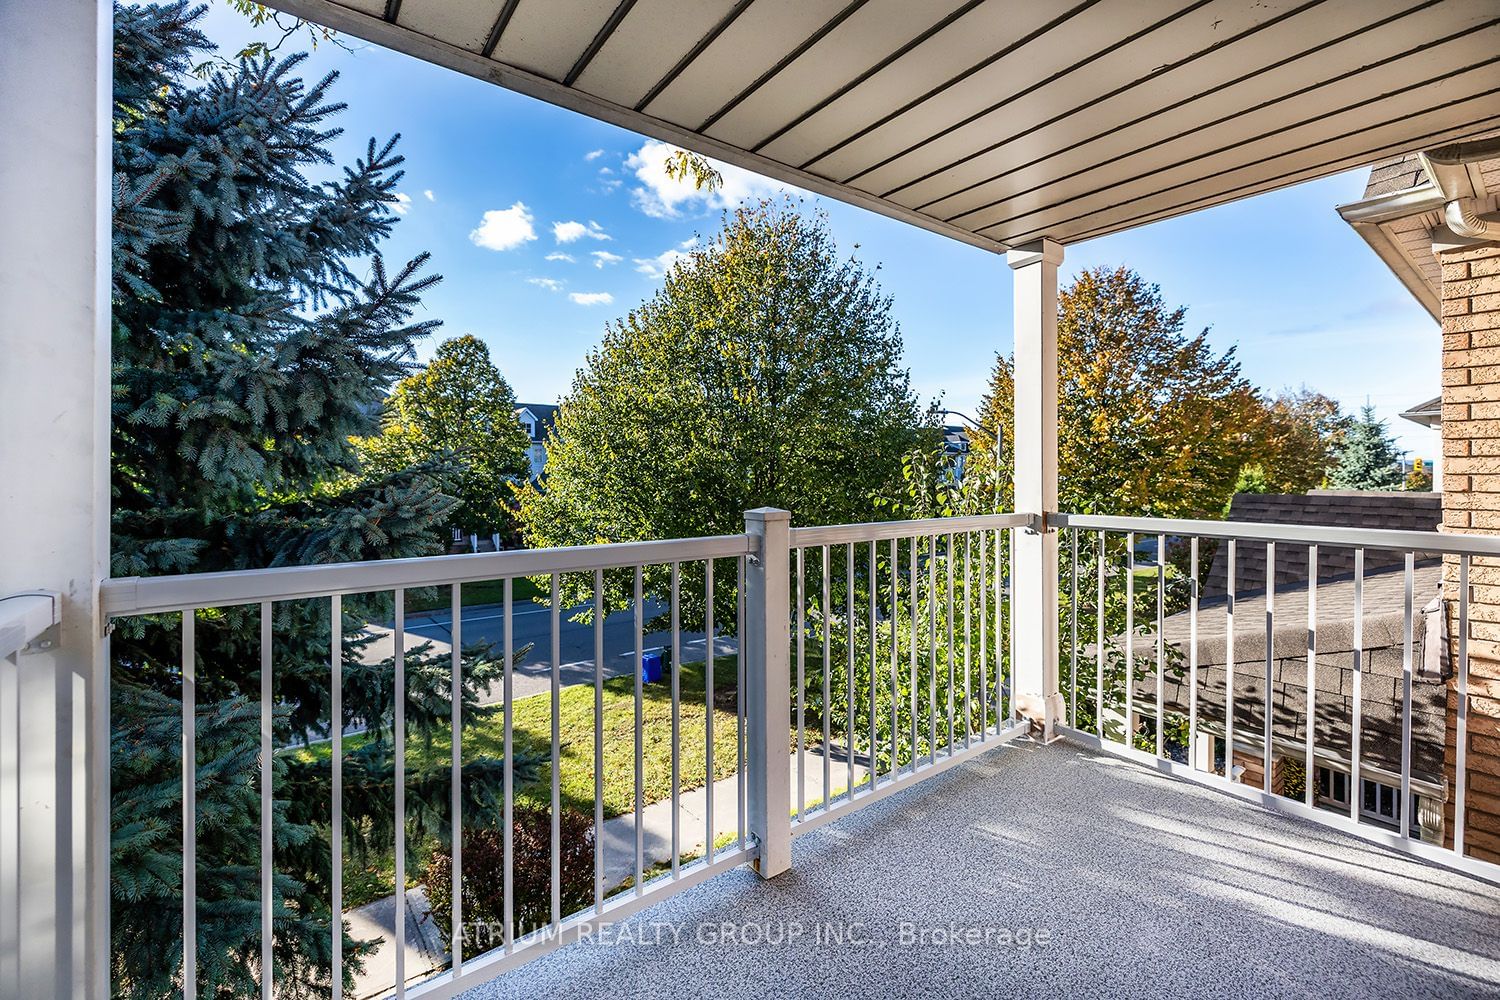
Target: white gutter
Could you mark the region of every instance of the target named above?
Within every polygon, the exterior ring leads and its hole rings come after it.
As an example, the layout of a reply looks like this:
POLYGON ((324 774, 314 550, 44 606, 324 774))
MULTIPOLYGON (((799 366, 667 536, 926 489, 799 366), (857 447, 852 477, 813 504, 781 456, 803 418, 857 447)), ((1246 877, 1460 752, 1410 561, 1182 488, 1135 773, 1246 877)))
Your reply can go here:
POLYGON ((1500 240, 1500 221, 1483 219, 1476 209, 1476 200, 1479 195, 1467 166, 1470 162, 1500 156, 1500 140, 1492 139, 1478 142, 1462 143, 1418 154, 1425 172, 1444 199, 1443 217, 1447 226, 1457 237, 1483 241, 1500 240))

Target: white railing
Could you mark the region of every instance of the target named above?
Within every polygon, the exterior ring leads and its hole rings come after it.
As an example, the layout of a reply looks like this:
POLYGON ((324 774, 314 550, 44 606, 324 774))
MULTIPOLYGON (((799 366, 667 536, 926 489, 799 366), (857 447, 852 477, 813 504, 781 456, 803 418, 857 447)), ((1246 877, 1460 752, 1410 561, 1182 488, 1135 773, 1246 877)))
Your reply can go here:
POLYGON ((990 515, 791 529, 794 671, 791 715, 795 724, 793 837, 908 785, 939 773, 973 753, 1013 738, 1027 729, 1015 716, 1013 620, 1010 611, 1014 585, 1014 533, 1029 523, 1024 515, 990 515))
POLYGON ((1051 521, 1062 531, 1060 663, 1071 737, 1285 811, 1496 881, 1500 868, 1467 854, 1470 575, 1476 564, 1500 566, 1500 538, 1425 532, 1064 514, 1051 521), (1247 557, 1264 558, 1265 568, 1245 579, 1247 557), (1449 733, 1448 690, 1450 676, 1457 708, 1449 733), (1245 671, 1246 649, 1256 665, 1245 671), (1423 678, 1425 664, 1439 675, 1423 678))
MULTIPOLYGON (((756 552, 756 538, 745 534, 703 538, 107 581, 102 606, 115 622, 135 616, 180 615, 181 655, 183 926, 182 982, 196 984, 198 814, 195 797, 202 764, 196 749, 198 688, 213 681, 194 647, 199 616, 237 606, 260 605, 260 661, 261 917, 259 975, 263 996, 272 996, 264 971, 272 965, 274 754, 288 748, 274 746, 274 604, 292 601, 326 601, 329 627, 327 740, 331 766, 331 914, 344 913, 343 868, 346 736, 342 700, 346 659, 343 597, 355 594, 390 594, 394 691, 407 693, 408 629, 406 593, 417 588, 449 587, 451 626, 450 753, 452 890, 450 966, 420 981, 406 967, 407 885, 407 698, 394 696, 389 730, 394 752, 394 937, 395 973, 389 989, 396 996, 447 997, 577 938, 589 927, 621 919, 650 902, 756 857, 745 806, 747 776, 759 766, 747 762, 744 643, 737 643, 734 685, 739 732, 732 782, 737 790, 737 827, 724 845, 714 813, 715 637, 743 635, 746 560, 756 552), (503 763, 504 913, 498 947, 466 955, 462 852, 466 821, 496 818, 464 816, 463 587, 486 581, 503 581, 503 763), (542 926, 520 933, 514 908, 515 701, 514 581, 540 578, 549 581, 551 773, 550 917, 542 926), (594 882, 592 904, 567 913, 560 901, 560 641, 564 606, 559 581, 591 581, 589 598, 571 610, 592 616, 594 712, 594 882), (609 585, 628 590, 634 696, 634 812, 633 877, 616 887, 605 880, 605 747, 606 617, 620 608, 618 594, 611 601, 609 585), (657 877, 645 852, 644 739, 642 661, 647 618, 663 601, 670 634, 671 782, 672 822, 669 867, 657 877), (707 799, 702 856, 685 864, 687 843, 680 825, 682 743, 679 739, 682 578, 690 566, 702 589, 706 736, 704 782, 707 799), (716 627, 715 608, 728 606, 738 619, 729 630, 716 627), (732 565, 729 586, 716 585, 715 563, 732 565), (647 581, 665 580, 664 589, 654 593, 647 581)), ((331 995, 343 996, 344 933, 338 920, 332 929, 331 995)))

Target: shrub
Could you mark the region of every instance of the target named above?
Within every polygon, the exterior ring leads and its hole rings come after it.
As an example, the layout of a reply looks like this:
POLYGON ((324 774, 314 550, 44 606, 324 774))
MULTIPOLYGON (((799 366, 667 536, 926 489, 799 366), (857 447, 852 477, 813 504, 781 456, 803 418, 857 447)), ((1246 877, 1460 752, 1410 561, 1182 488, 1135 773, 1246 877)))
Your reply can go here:
MULTIPOLYGON (((504 917, 504 842, 502 829, 481 829, 466 833, 463 843, 463 912, 468 954, 500 944, 504 917)), ((513 881, 515 934, 519 936, 547 924, 551 917, 551 815, 548 809, 516 806, 513 815, 513 881)), ((565 916, 593 902, 595 832, 591 816, 565 809, 560 813, 560 874, 561 916, 565 916)), ((423 874, 433 919, 449 940, 453 940, 451 921, 452 853, 439 849, 430 855, 423 874)))

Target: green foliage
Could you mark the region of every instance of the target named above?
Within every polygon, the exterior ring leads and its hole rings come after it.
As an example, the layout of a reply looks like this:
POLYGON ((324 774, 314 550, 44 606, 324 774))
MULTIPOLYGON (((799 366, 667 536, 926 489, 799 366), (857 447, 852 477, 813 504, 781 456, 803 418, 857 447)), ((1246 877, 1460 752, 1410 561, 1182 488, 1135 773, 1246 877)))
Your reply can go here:
POLYGON ((1432 491, 1434 482, 1432 473, 1428 471, 1422 459, 1416 458, 1410 471, 1403 482, 1403 488, 1409 491, 1423 492, 1432 491))
POLYGON ((1360 417, 1350 425, 1338 453, 1338 463, 1329 480, 1335 488, 1353 490, 1395 490, 1403 488, 1403 474, 1400 454, 1395 445, 1394 438, 1387 432, 1385 422, 1377 419, 1372 406, 1367 405, 1361 409, 1360 417))
POLYGON ((723 182, 722 174, 705 158, 698 154, 686 150, 676 149, 668 156, 664 165, 665 172, 670 179, 681 181, 691 178, 697 190, 715 191, 721 187, 723 182))
POLYGON ((456 470, 447 487, 459 500, 454 527, 482 535, 514 532, 514 520, 507 503, 511 485, 523 479, 530 467, 527 457, 528 439, 515 416, 515 398, 510 385, 491 361, 487 346, 472 334, 442 342, 432 360, 423 368, 398 382, 386 402, 381 434, 354 440, 365 473, 391 473, 421 465, 436 455, 450 459, 456 470))
MULTIPOLYGON (((362 475, 348 438, 376 432, 374 413, 389 386, 408 372, 414 343, 436 324, 411 318, 437 277, 423 274, 425 254, 389 272, 378 251, 397 220, 391 208, 402 172, 394 141, 368 144, 366 154, 324 182, 306 178, 331 166, 332 75, 309 86, 293 74, 302 57, 246 59, 192 76, 194 57, 210 47, 194 26, 203 11, 176 4, 115 8, 114 118, 112 575, 119 576, 231 570, 427 554, 456 502, 441 487, 454 470, 442 461, 362 475)), ((115 994, 140 999, 181 995, 181 616, 172 614, 119 621, 112 638, 112 924, 115 994)), ((251 606, 197 611, 196 623, 198 932, 195 995, 226 998, 259 992, 261 609, 251 606)), ((342 605, 343 718, 331 720, 329 601, 292 601, 270 605, 274 745, 326 734, 332 725, 390 726, 395 663, 374 658, 365 625, 390 613, 390 595, 346 595, 342 605)), ((330 963, 329 776, 278 756, 273 760, 274 948, 278 997, 327 995, 330 963)), ((346 831, 351 852, 395 835, 378 814, 393 781, 390 740, 375 740, 365 754, 345 761, 346 831)), ((449 711, 449 662, 418 646, 407 658, 409 725, 418 738, 449 711)), ((445 776, 412 773, 409 796, 415 824, 446 805, 445 776)), ((463 697, 471 706, 498 668, 485 649, 463 656, 463 697)), ((473 762, 476 803, 496 786, 493 760, 473 762)), ((365 945, 345 939, 351 976, 365 945)))
MULTIPOLYGON (((694 250, 672 270, 658 294, 608 328, 562 402, 543 480, 518 491, 519 513, 526 541, 539 547, 742 532, 744 510, 770 505, 789 509, 800 524, 859 522, 877 517, 876 499, 899 489, 902 459, 916 439, 917 410, 901 356, 900 332, 871 273, 853 259, 840 260, 822 217, 805 218, 788 202, 766 202, 736 210, 714 241, 694 250)), ((701 622, 702 576, 683 579, 685 625, 701 622)), ((609 574, 610 607, 619 607, 628 593, 629 576, 609 574)), ((651 593, 662 593, 664 578, 655 570, 647 581, 651 593)), ((731 604, 724 604, 719 622, 729 625, 731 604)), ((590 595, 569 592, 569 603, 590 595)))
POLYGON ((1255 462, 1242 466, 1231 490, 1229 501, 1224 505, 1223 516, 1228 518, 1234 496, 1241 494, 1267 494, 1275 492, 1275 486, 1271 483, 1263 465, 1255 462))

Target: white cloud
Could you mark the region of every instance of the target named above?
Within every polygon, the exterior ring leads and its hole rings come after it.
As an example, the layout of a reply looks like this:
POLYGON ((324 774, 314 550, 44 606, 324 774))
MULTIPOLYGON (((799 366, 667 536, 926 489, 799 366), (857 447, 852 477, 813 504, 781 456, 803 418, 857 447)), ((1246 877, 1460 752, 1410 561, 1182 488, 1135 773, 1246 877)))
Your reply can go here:
POLYGON ((625 166, 641 184, 631 191, 633 204, 647 215, 659 218, 673 218, 731 207, 745 201, 795 190, 789 186, 719 161, 707 161, 722 175, 722 184, 714 191, 698 189, 690 178, 674 179, 666 173, 666 161, 678 148, 655 140, 647 140, 644 145, 625 160, 625 166))
POLYGON ((527 283, 540 287, 553 292, 560 291, 564 286, 564 282, 556 279, 541 277, 532 277, 526 279, 527 283))
POLYGON ((595 267, 602 268, 608 265, 618 263, 624 259, 622 256, 605 251, 595 251, 590 254, 595 260, 595 267))
POLYGON ((423 192, 424 197, 430 202, 435 202, 436 198, 435 193, 430 189, 425 189, 423 192))
POLYGON ((612 175, 614 171, 609 167, 606 166, 599 169, 598 173, 602 176, 607 176, 612 175))
POLYGON ((567 253, 559 251, 555 251, 546 255, 545 260, 550 261, 557 261, 571 263, 575 262, 575 258, 571 255, 567 253))
POLYGON ((558 222, 553 224, 553 234, 557 243, 562 244, 571 243, 586 237, 596 240, 610 240, 611 238, 596 221, 590 220, 587 225, 583 223, 575 221, 558 222))
POLYGON ((576 304, 587 306, 599 304, 609 304, 613 302, 613 296, 607 292, 599 292, 581 293, 570 293, 569 298, 576 304))
POLYGON ((597 159, 605 154, 605 150, 601 148, 602 149, 595 149, 585 154, 584 159, 587 161, 592 161, 597 159))
POLYGON ((469 238, 475 245, 492 250, 501 251, 512 249, 537 238, 533 224, 535 219, 524 204, 518 201, 508 209, 486 211, 483 216, 480 225, 469 234, 469 238))
POLYGON ((399 215, 404 215, 409 211, 412 201, 410 196, 401 192, 397 192, 394 196, 394 201, 391 205, 392 210, 399 215))
MULTIPOLYGON (((672 248, 653 258, 635 258, 633 261, 636 271, 653 279, 659 279, 665 276, 678 261, 686 259, 689 255, 676 248, 672 248)), ((692 245, 696 240, 690 240, 682 245, 687 247, 692 245)))

